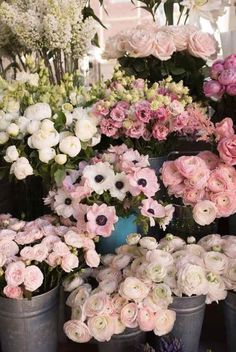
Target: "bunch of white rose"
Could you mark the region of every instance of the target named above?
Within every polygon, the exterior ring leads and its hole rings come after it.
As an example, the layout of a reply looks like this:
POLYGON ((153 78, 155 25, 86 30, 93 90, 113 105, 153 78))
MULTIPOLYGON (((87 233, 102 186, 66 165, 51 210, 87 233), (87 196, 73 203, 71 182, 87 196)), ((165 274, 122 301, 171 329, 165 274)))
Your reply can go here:
POLYGON ((126 244, 116 249, 116 254, 107 254, 100 259, 104 266, 94 270, 84 271, 65 281, 64 286, 66 291, 71 292, 67 300, 67 304, 72 310, 71 320, 65 323, 64 328, 66 335, 72 340, 79 343, 87 342, 93 337, 101 342, 110 340, 113 334, 120 334, 127 328, 138 328, 144 331, 152 331, 159 336, 169 333, 173 328, 175 320, 175 313, 170 307, 174 296, 206 295, 206 303, 225 299, 227 292, 227 288, 236 288, 236 278, 231 261, 228 257, 232 242, 236 249, 236 241, 232 238, 223 238, 219 235, 211 235, 204 238, 197 245, 194 238, 189 238, 187 243, 182 239, 173 235, 169 234, 158 243, 154 237, 142 237, 138 234, 129 234, 126 244), (85 281, 90 275, 97 280, 97 287, 93 287, 85 281), (225 254, 220 252, 221 247, 225 254))
POLYGON ((34 173, 41 175, 39 167, 40 163, 53 165, 55 163, 58 165, 63 165, 80 154, 81 150, 89 146, 94 146, 100 142, 100 134, 97 126, 98 122, 94 116, 89 115, 88 110, 81 108, 75 108, 70 104, 65 104, 61 111, 57 114, 53 115, 50 105, 46 103, 37 103, 27 107, 22 116, 20 116, 19 106, 11 113, 0 110, 0 142, 3 152, 5 161, 12 164, 10 169, 10 173, 14 174, 17 179, 21 180, 34 173), (35 149, 36 153, 32 153, 35 149))

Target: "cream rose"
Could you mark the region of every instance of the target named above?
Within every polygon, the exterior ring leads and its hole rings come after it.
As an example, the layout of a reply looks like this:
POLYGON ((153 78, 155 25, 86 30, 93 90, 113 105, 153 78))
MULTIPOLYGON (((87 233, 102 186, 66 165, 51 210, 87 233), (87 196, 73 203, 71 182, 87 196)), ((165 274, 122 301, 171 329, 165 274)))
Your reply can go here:
POLYGON ((15 161, 19 158, 19 154, 18 151, 15 146, 9 146, 6 150, 6 154, 4 158, 6 162, 11 163, 15 161))
POLYGON ((28 160, 24 157, 20 157, 13 163, 10 170, 10 174, 13 174, 13 172, 15 176, 18 180, 22 180, 26 178, 27 176, 32 175, 33 175, 33 169, 30 164, 28 160))
POLYGON ((52 112, 49 104, 45 103, 37 103, 28 107, 27 108, 24 113, 24 116, 30 120, 39 120, 50 119, 52 115, 52 112))

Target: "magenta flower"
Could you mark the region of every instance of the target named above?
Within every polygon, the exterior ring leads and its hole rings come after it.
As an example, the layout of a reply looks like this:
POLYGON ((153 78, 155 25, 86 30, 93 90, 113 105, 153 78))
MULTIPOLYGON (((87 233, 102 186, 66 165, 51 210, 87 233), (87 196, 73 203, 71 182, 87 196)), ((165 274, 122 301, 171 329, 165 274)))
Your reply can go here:
POLYGON ((131 187, 130 193, 134 196, 138 196, 141 192, 145 194, 147 197, 151 197, 155 195, 155 193, 159 190, 159 186, 158 182, 157 177, 154 170, 147 168, 142 168, 144 169, 136 170, 133 175, 128 176, 131 187))
POLYGON ((115 207, 104 204, 101 205, 93 204, 93 206, 88 209, 87 216, 87 222, 86 227, 87 225, 87 231, 91 233, 95 233, 98 235, 105 237, 109 237, 114 229, 114 224, 118 221, 118 217, 116 215, 115 207))

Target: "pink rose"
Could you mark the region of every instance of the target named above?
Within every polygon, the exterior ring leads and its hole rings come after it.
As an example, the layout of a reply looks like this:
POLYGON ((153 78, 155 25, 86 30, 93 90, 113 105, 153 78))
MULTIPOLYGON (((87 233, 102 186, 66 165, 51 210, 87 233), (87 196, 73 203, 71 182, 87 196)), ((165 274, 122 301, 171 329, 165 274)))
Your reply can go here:
POLYGON ((212 80, 204 82, 203 88, 205 96, 217 99, 217 100, 221 98, 223 95, 225 90, 224 86, 222 86, 219 82, 214 80, 212 80))
POLYGON ((0 253, 4 254, 7 258, 12 257, 18 254, 19 250, 19 248, 17 244, 14 241, 6 239, 2 239, 4 240, 0 240, 0 253))
POLYGON ((138 326, 137 318, 138 314, 138 308, 136 304, 134 303, 130 303, 126 305, 121 309, 120 318, 122 323, 128 328, 134 328, 138 326))
POLYGON ((38 244, 33 247, 33 260, 40 262, 42 262, 47 258, 48 254, 48 249, 46 245, 42 243, 38 244))
POLYGON ((62 269, 66 272, 68 273, 72 271, 79 266, 79 262, 78 258, 75 254, 69 253, 62 257, 61 264, 62 269))
POLYGON ((219 79, 218 78, 218 77, 222 71, 224 71, 225 67, 224 69, 224 60, 218 60, 214 62, 211 68, 210 77, 215 80, 219 79))
POLYGON ((225 58, 224 63, 224 67, 225 69, 236 68, 236 54, 232 54, 225 58))
POLYGON ((226 93, 231 96, 236 96, 236 83, 232 83, 234 84, 231 84, 226 87, 226 93))
POLYGON ((8 285, 4 287, 3 291, 4 295, 8 298, 15 299, 22 299, 23 297, 23 291, 21 287, 10 286, 8 285))
POLYGON ((206 164, 209 169, 210 170, 214 170, 218 165, 220 161, 219 157, 215 154, 210 151, 201 151, 197 156, 201 158, 206 164))
POLYGON ((214 202, 215 205, 217 209, 217 216, 220 217, 227 217, 235 213, 236 211, 236 202, 235 200, 236 192, 228 191, 223 191, 225 192, 220 192, 215 194, 211 194, 211 201, 214 202))
POLYGON ((187 25, 183 25, 177 26, 172 25, 170 26, 164 26, 160 29, 168 33, 173 37, 176 49, 176 51, 183 51, 187 49, 189 35, 191 31, 196 30, 195 27, 187 25))
POLYGON ((54 253, 53 251, 52 253, 50 253, 46 260, 47 264, 52 267, 54 268, 55 267, 61 264, 62 258, 54 253))
POLYGON ((232 166, 236 165, 236 135, 232 135, 232 136, 227 138, 223 138, 218 144, 217 149, 220 155, 220 158, 228 165, 232 166))
POLYGON ((138 314, 137 319, 140 330, 145 331, 151 331, 154 329, 155 323, 155 316, 153 312, 148 308, 140 308, 138 314))
POLYGON ((191 55, 202 58, 203 60, 207 60, 216 54, 217 50, 217 43, 213 36, 213 35, 199 31, 195 31, 195 32, 189 34, 188 50, 191 55))
POLYGON ((174 186, 179 184, 183 182, 184 178, 179 172, 176 166, 174 161, 166 161, 168 162, 164 162, 161 172, 163 182, 166 187, 170 186, 174 186))
POLYGON ((8 286, 20 286, 24 281, 25 269, 25 265, 22 261, 18 261, 16 262, 10 263, 7 267, 5 273, 5 278, 8 286))
POLYGON ((68 338, 73 341, 77 343, 85 343, 89 341, 92 337, 86 324, 78 320, 69 320, 71 321, 67 321, 64 325, 64 331, 68 338))
POLYGON ((159 123, 155 123, 157 124, 154 124, 152 132, 153 137, 159 141, 166 140, 167 137, 170 131, 169 130, 165 125, 160 125, 159 123))
POLYGON ((98 267, 100 263, 100 257, 97 252, 93 249, 90 249, 85 252, 84 256, 86 263, 89 267, 98 267))
POLYGON ((138 120, 145 123, 148 123, 152 117, 152 112, 150 107, 150 103, 147 101, 142 101, 140 102, 135 104, 135 114, 138 120))
POLYGON ((152 51, 152 54, 160 60, 163 61, 169 60, 173 54, 176 50, 175 44, 174 41, 173 36, 161 30, 158 30, 158 31, 155 35, 152 51))
POLYGON ((236 82, 236 69, 227 69, 223 71, 218 78, 219 83, 226 86, 231 84, 235 84, 236 82))
POLYGON ((128 35, 127 41, 125 45, 125 48, 131 57, 146 57, 152 54, 153 38, 153 33, 144 29, 139 29, 141 30, 134 29, 129 32, 128 35))
POLYGON ((35 291, 42 285, 44 278, 43 274, 40 269, 36 266, 34 265, 32 265, 25 268, 24 277, 24 285, 26 290, 31 292, 35 291))

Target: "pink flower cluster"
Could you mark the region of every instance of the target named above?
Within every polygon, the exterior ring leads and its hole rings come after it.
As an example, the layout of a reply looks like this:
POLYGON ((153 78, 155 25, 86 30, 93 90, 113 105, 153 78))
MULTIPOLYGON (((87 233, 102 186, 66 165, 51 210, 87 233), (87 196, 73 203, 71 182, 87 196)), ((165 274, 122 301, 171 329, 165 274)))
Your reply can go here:
POLYGON ((188 94, 188 88, 184 87, 182 83, 175 83, 168 79, 155 84, 148 89, 145 81, 141 79, 136 80, 131 78, 126 80, 126 76, 121 72, 120 80, 110 81, 106 82, 106 92, 103 98, 93 105, 92 112, 100 121, 100 127, 102 134, 114 139, 121 138, 142 139, 147 142, 151 140, 158 141, 165 141, 171 134, 188 135, 194 136, 199 140, 208 140, 209 136, 213 133, 213 125, 208 116, 206 111, 198 104, 192 103, 192 99, 188 94))
POLYGON ((105 50, 103 57, 106 59, 117 59, 126 55, 137 58, 142 57, 147 57, 151 55, 162 61, 169 60, 175 52, 185 51, 193 56, 206 60, 216 55, 217 51, 217 43, 213 36, 207 33, 202 32, 196 27, 187 25, 179 26, 166 26, 158 27, 154 24, 146 24, 139 25, 132 29, 124 30, 107 40, 105 50))
POLYGON ((59 224, 56 217, 46 216, 30 222, 21 221, 10 216, 6 215, 0 215, 0 265, 2 273, 5 277, 6 285, 3 289, 3 294, 9 298, 19 299, 23 298, 27 291, 35 295, 49 290, 58 283, 60 273, 68 273, 79 267, 79 260, 78 258, 79 250, 83 250, 86 263, 90 266, 99 266, 100 258, 96 252, 94 242, 88 237, 80 233, 76 227, 67 227, 59 224), (45 267, 47 267, 47 280, 50 284, 44 283, 45 267))
POLYGON ((150 220, 151 227, 155 225, 155 221, 159 222, 163 229, 170 221, 172 217, 174 209, 171 205, 164 206, 160 204, 152 198, 159 189, 159 185, 155 171, 149 168, 148 156, 140 155, 136 150, 128 149, 125 144, 115 147, 111 147, 101 155, 97 155, 88 163, 80 163, 78 171, 70 171, 63 181, 62 186, 50 193, 46 201, 59 216, 76 221, 78 230, 85 233, 88 233, 91 238, 98 236, 109 237, 114 229, 114 225, 118 221, 119 211, 127 216, 133 213, 133 204, 135 204, 135 209, 140 208, 140 216, 146 218, 146 222, 150 220))
POLYGON ((173 195, 177 198, 182 198, 184 204, 189 205, 193 207, 193 215, 194 219, 198 224, 203 226, 208 225, 213 222, 216 218, 224 217, 228 217, 236 212, 236 170, 231 166, 227 165, 216 155, 209 151, 204 151, 195 156, 184 156, 180 157, 174 161, 168 161, 164 163, 162 170, 162 181, 167 188, 170 195, 173 195))
POLYGON ((204 94, 208 97, 212 98, 216 100, 220 100, 224 94, 231 96, 236 96, 236 54, 232 54, 223 60, 218 60, 214 62, 211 68, 210 77, 211 79, 204 83, 204 94))
MULTIPOLYGON (((81 273, 80 278, 76 277, 65 282, 64 286, 67 291, 71 292, 66 302, 72 311, 71 320, 65 323, 64 330, 67 336, 72 340, 79 343, 88 342, 92 337, 101 342, 110 340, 113 334, 120 334, 127 328, 138 328, 143 331, 153 331, 158 337, 168 333, 173 329, 176 313, 170 308, 174 295, 179 296, 206 295, 206 303, 225 299, 227 293, 225 281, 230 276, 229 282, 232 283, 236 277, 235 273, 227 273, 229 260, 227 255, 219 252, 219 244, 223 246, 225 253, 229 250, 229 240, 216 235, 207 236, 199 244, 191 243, 186 243, 183 239, 169 234, 158 243, 154 237, 142 237, 138 234, 129 234, 126 244, 116 249, 116 254, 107 254, 101 258, 103 265, 95 270, 81 273), (86 283, 87 276, 91 276, 97 280, 97 287, 93 290, 90 284, 86 283), (211 241, 211 246, 206 248, 211 241)), ((195 238, 189 238, 189 242, 194 242, 195 238)))

